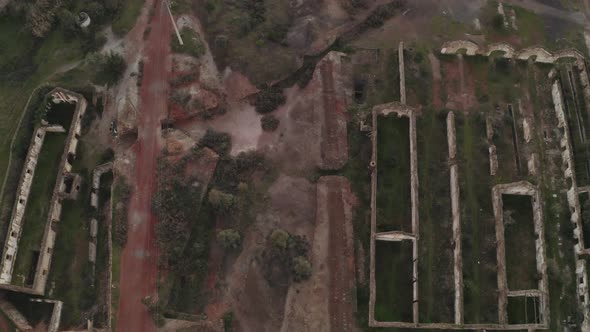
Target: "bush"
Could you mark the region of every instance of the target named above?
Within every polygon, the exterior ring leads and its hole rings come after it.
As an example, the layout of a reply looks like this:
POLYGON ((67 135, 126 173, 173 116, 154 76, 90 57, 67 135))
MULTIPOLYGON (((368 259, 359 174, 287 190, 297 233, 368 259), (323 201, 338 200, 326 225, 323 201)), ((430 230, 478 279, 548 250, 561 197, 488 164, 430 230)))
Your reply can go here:
POLYGON ((102 69, 106 79, 107 83, 114 84, 118 82, 122 77, 127 67, 125 60, 122 55, 112 52, 110 52, 106 57, 103 64, 102 69))
POLYGON ((224 332, 231 332, 234 330, 233 327, 234 316, 233 312, 229 311, 225 313, 224 313, 223 317, 222 317, 224 329, 224 332))
POLYGON ((294 280, 298 282, 301 281, 309 279, 311 275, 312 270, 311 265, 307 258, 302 256, 298 256, 293 259, 293 276, 294 280))
POLYGON ((217 132, 212 130, 207 130, 207 131, 203 138, 199 141, 198 148, 207 147, 213 150, 220 155, 223 156, 227 155, 231 149, 231 136, 226 133, 217 132))
POLYGON ((273 111, 279 106, 285 103, 286 99, 281 89, 279 88, 268 88, 259 92, 256 96, 255 103, 256 111, 262 114, 269 113, 273 111))
POLYGON ((233 207, 235 203, 235 198, 233 195, 226 193, 214 188, 209 192, 208 199, 209 204, 218 212, 229 212, 233 207))
POLYGON ((285 231, 281 229, 276 229, 271 233, 270 238, 271 243, 273 247, 280 250, 284 250, 288 248, 287 247, 289 239, 289 234, 285 231))
POLYGON ((275 131, 278 127, 280 122, 275 116, 268 114, 264 115, 261 119, 261 126, 264 131, 270 132, 275 131))
POLYGON ((217 235, 217 239, 222 248, 226 250, 231 250, 239 248, 241 241, 241 236, 239 232, 233 229, 226 229, 221 231, 217 235))

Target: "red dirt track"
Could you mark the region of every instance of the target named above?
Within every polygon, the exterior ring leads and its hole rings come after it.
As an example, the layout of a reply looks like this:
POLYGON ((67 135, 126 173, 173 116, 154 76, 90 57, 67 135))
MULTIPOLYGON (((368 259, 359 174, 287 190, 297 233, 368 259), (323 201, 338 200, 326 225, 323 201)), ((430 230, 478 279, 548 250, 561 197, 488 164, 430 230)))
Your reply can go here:
POLYGON ((160 121, 166 109, 168 68, 167 61, 170 50, 171 24, 164 2, 156 0, 155 13, 151 25, 151 32, 145 46, 143 83, 140 90, 140 104, 138 110, 138 140, 134 147, 137 154, 136 158, 134 191, 128 211, 129 232, 127 242, 122 254, 120 281, 120 296, 118 309, 116 330, 124 332, 147 332, 157 330, 146 308, 141 302, 142 298, 149 295, 156 295, 157 263, 157 250, 154 229, 156 220, 151 211, 151 199, 155 188, 156 160, 160 150, 160 121))

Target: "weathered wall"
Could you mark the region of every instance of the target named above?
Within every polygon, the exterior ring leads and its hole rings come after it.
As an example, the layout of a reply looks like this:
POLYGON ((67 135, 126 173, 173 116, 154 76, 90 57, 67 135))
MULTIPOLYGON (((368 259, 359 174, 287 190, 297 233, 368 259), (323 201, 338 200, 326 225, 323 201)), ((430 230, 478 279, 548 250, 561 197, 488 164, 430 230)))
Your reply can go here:
POLYGON ((61 201, 62 192, 60 190, 65 174, 71 171, 72 166, 68 161, 68 154, 72 154, 75 158, 76 149, 81 132, 81 121, 87 106, 87 102, 83 96, 60 88, 56 88, 49 94, 55 98, 60 98, 65 101, 72 103, 76 103, 76 107, 71 125, 66 142, 66 146, 61 159, 56 182, 51 199, 51 203, 46 224, 43 239, 40 248, 40 254, 36 269, 33 289, 38 292, 44 293, 50 267, 56 235, 56 231, 52 226, 53 223, 58 223, 60 219, 62 206, 61 201))
POLYGON ((463 277, 461 224, 460 215, 461 215, 460 206, 459 171, 456 156, 456 130, 454 112, 449 112, 447 116, 447 134, 450 171, 451 209, 452 207, 452 223, 453 237, 452 242, 454 245, 453 256, 454 268, 453 266, 455 294, 454 298, 455 324, 464 324, 464 314, 463 277))
POLYGON ((571 215, 570 219, 574 228, 573 234, 575 243, 574 248, 576 259, 576 278, 578 297, 584 310, 584 319, 583 326, 584 330, 590 330, 590 314, 588 289, 587 266, 586 261, 580 257, 584 248, 584 242, 582 229, 581 210, 577 188, 577 184, 575 176, 573 150, 570 140, 570 130, 568 125, 563 107, 563 99, 561 89, 558 82, 556 80, 552 86, 552 96, 555 112, 558 122, 558 126, 561 137, 560 138, 561 155, 562 159, 565 178, 570 180, 571 185, 567 192, 567 199, 571 215))
POLYGON ((28 331, 32 330, 32 326, 29 323, 24 315, 15 307, 8 301, 0 297, 0 309, 14 324, 20 331, 28 331))
POLYGON ((0 276, 0 283, 7 284, 11 282, 14 265, 18 251, 18 243, 22 232, 23 220, 36 168, 37 161, 42 148, 45 137, 48 132, 65 132, 64 128, 60 126, 51 126, 47 127, 40 127, 35 130, 33 134, 33 138, 27 154, 17 190, 17 197, 13 207, 12 214, 4 247, 0 276))
MULTIPOLYGON (((503 215, 503 208, 502 195, 506 194, 511 195, 520 195, 531 196, 532 200, 534 231, 535 230, 536 267, 537 273, 540 277, 538 283, 539 296, 541 309, 539 313, 541 322, 544 326, 549 324, 549 294, 545 247, 543 211, 543 206, 541 196, 539 190, 528 182, 523 181, 514 183, 495 185, 492 190, 492 200, 495 220, 498 285, 498 312, 500 324, 508 324, 508 316, 507 309, 509 290, 507 282, 506 261, 505 234, 503 215)), ((512 292, 512 296, 517 296, 512 292)))
POLYGON ((535 59, 535 62, 546 63, 554 63, 559 60, 564 58, 583 59, 584 57, 580 52, 574 49, 567 49, 554 52, 553 53, 542 47, 531 47, 523 49, 520 51, 515 51, 511 45, 503 43, 494 43, 487 46, 479 46, 471 41, 463 40, 457 40, 444 43, 441 49, 441 54, 458 54, 461 52, 465 51, 465 55, 470 56, 480 55, 485 56, 489 56, 494 52, 500 51, 504 53, 500 57, 522 60, 527 60, 532 57, 535 59))

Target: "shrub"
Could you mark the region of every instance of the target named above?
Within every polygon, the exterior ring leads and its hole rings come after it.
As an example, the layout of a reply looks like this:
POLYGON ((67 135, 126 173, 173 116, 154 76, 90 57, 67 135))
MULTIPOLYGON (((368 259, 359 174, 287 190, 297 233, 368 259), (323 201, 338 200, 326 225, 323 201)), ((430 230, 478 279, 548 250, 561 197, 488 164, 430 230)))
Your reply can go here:
POLYGON ((256 111, 263 114, 269 113, 275 110, 279 106, 285 103, 286 99, 281 89, 279 88, 268 88, 259 92, 256 96, 255 103, 256 111))
POLYGON ((224 329, 224 332, 231 332, 234 330, 233 327, 234 315, 232 311, 226 311, 222 317, 224 329))
POLYGON ((213 150, 220 155, 223 156, 227 155, 231 149, 231 136, 226 133, 217 132, 212 130, 207 130, 206 134, 203 137, 199 142, 198 147, 202 148, 203 147, 207 147, 213 150))
POLYGON ((122 77, 127 67, 125 60, 122 55, 112 52, 110 52, 106 57, 102 69, 108 83, 113 84, 117 83, 122 77))
POLYGON ((283 250, 287 249, 287 247, 289 239, 289 234, 285 231, 281 229, 276 229, 271 233, 270 238, 271 243, 274 248, 278 249, 283 250))
POLYGON ((241 242, 241 236, 239 232, 233 229, 227 229, 220 231, 217 235, 217 239, 222 248, 226 250, 231 250, 236 249, 240 246, 241 242))
POLYGON ((233 195, 226 193, 214 188, 209 193, 208 197, 208 201, 215 210, 219 212, 229 212, 233 207, 235 203, 235 198, 233 195))
POLYGON ((266 131, 270 132, 274 131, 278 128, 280 121, 274 116, 269 114, 265 114, 261 119, 261 126, 264 131, 266 131))
POLYGON ((293 259, 293 276, 294 280, 298 282, 301 281, 309 279, 311 275, 312 270, 311 265, 307 258, 302 256, 298 256, 293 259))

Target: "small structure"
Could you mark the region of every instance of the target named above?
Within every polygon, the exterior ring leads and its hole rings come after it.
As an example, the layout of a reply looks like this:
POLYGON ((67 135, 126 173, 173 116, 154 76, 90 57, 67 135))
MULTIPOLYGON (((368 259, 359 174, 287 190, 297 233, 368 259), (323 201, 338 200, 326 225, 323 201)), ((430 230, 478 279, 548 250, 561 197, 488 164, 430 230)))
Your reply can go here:
POLYGON ((86 28, 90 25, 91 21, 90 17, 89 16, 86 12, 80 12, 77 17, 76 20, 77 25, 81 27, 82 28, 86 28))

